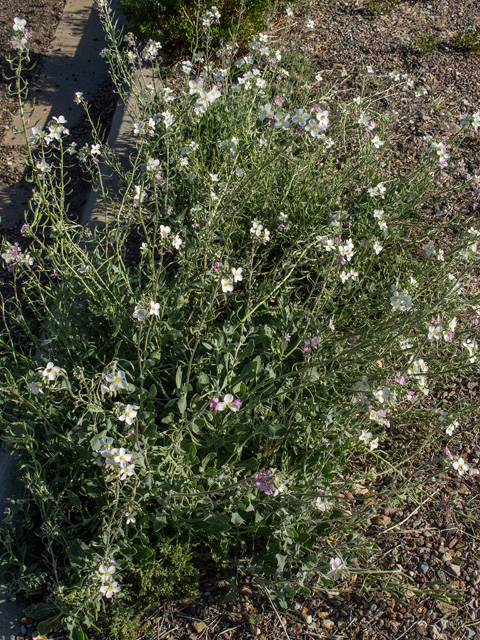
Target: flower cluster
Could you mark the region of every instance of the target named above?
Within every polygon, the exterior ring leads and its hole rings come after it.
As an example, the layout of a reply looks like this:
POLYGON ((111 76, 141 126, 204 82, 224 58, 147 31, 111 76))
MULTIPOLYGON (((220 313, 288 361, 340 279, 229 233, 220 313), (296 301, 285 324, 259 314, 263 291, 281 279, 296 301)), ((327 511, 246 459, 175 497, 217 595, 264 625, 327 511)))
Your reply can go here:
POLYGON ((480 110, 471 115, 463 114, 461 117, 461 124, 464 126, 471 126, 476 133, 480 128, 480 110))
POLYGON ((271 103, 267 103, 259 107, 259 114, 258 116, 261 121, 269 120, 272 125, 277 129, 288 129, 290 126, 290 121, 309 133, 312 138, 318 138, 322 136, 324 141, 330 146, 334 143, 323 135, 329 125, 329 112, 321 109, 316 109, 312 110, 312 114, 307 112, 303 109, 297 109, 293 117, 288 113, 274 113, 271 103))
POLYGON ((406 289, 401 291, 397 289, 395 284, 392 290, 393 295, 390 299, 391 305, 394 310, 406 311, 410 310, 413 306, 412 299, 410 295, 406 289))
POLYGON ((148 61, 152 61, 156 59, 162 46, 160 42, 149 40, 145 46, 143 53, 143 59, 148 61))
POLYGON ((384 219, 384 210, 382 209, 375 209, 373 213, 374 218, 376 219, 380 228, 384 233, 386 232, 388 228, 386 223, 384 219))
POLYGON ((223 278, 220 281, 221 286, 224 293, 229 293, 233 291, 234 287, 234 283, 239 282, 243 280, 243 268, 239 267, 237 268, 232 268, 231 271, 233 277, 223 278))
POLYGON ((374 438, 372 433, 368 431, 364 430, 363 429, 359 436, 359 440, 369 446, 371 452, 372 451, 379 447, 379 439, 378 437, 374 438))
POLYGON ((408 375, 414 378, 419 388, 423 393, 424 395, 428 395, 429 391, 427 385, 427 376, 425 375, 429 370, 428 366, 425 361, 421 358, 411 361, 410 366, 407 371, 408 375))
POLYGON ((98 572, 102 584, 100 588, 100 593, 102 593, 105 597, 109 599, 113 597, 113 595, 120 592, 120 588, 117 582, 113 580, 113 576, 116 572, 115 561, 109 559, 108 564, 101 564, 98 570, 98 572))
POLYGON ((380 197, 383 199, 385 198, 386 188, 383 183, 378 183, 376 186, 372 187, 368 187, 368 189, 367 190, 371 198, 376 197, 380 197))
POLYGON ((13 243, 15 244, 8 245, 8 247, 2 255, 2 257, 9 269, 9 272, 13 270, 15 266, 20 265, 27 265, 32 266, 34 262, 33 258, 27 253, 22 253, 21 249, 17 242, 13 243))
POLYGON ((160 304, 154 301, 150 301, 149 304, 148 310, 140 305, 136 305, 132 317, 142 323, 148 315, 156 316, 158 317, 160 313, 160 304))
POLYGON ((23 52, 27 45, 28 40, 32 34, 27 30, 26 25, 26 20, 16 17, 13 23, 13 34, 12 38, 10 42, 11 47, 17 51, 23 52))
POLYGON ((160 230, 160 237, 164 246, 172 246, 178 250, 183 242, 179 234, 175 234, 171 232, 170 226, 164 225, 160 225, 159 232, 160 230))
POLYGON ((275 478, 276 468, 271 468, 267 470, 261 470, 255 474, 254 479, 256 488, 267 495, 272 495, 275 497, 286 490, 286 485, 279 478, 275 478))
POLYGON ((200 78, 198 79, 189 81, 190 95, 198 95, 195 105, 194 112, 198 115, 205 113, 208 109, 222 94, 216 86, 211 87, 207 92, 204 88, 204 80, 200 78))
POLYGON ((220 12, 216 6, 212 6, 210 10, 204 11, 200 16, 200 20, 204 29, 204 30, 208 30, 213 23, 218 23, 221 16, 220 12))
POLYGON ((325 490, 318 487, 316 491, 318 495, 315 501, 315 507, 321 512, 326 512, 333 509, 334 505, 332 501, 328 499, 324 496, 325 490))
POLYGON ((105 482, 111 482, 116 479, 122 481, 135 475, 135 463, 133 460, 133 455, 124 448, 116 448, 112 446, 114 438, 108 437, 100 439, 100 449, 94 450, 93 455, 98 466, 103 467, 106 473, 105 478, 105 482))
POLYGON ((425 252, 426 257, 429 258, 432 256, 436 256, 438 261, 444 261, 444 253, 442 249, 436 248, 433 241, 429 240, 427 244, 423 245, 423 247, 422 247, 425 252))
POLYGON ((446 146, 441 142, 438 143, 433 141, 430 144, 429 149, 430 153, 436 153, 438 157, 439 161, 439 166, 443 168, 443 167, 447 166, 447 162, 450 156, 447 152, 446 146))
POLYGON ((262 243, 265 244, 270 240, 270 231, 266 228, 264 228, 263 224, 259 220, 255 218, 252 222, 252 227, 250 228, 250 232, 254 237, 261 238, 262 243))
POLYGON ((451 320, 448 324, 448 328, 443 330, 442 325, 442 319, 438 314, 437 318, 431 317, 431 323, 428 328, 428 334, 427 336, 429 340, 439 340, 443 337, 444 341, 450 343, 453 341, 455 330, 457 325, 457 321, 456 317, 451 320))

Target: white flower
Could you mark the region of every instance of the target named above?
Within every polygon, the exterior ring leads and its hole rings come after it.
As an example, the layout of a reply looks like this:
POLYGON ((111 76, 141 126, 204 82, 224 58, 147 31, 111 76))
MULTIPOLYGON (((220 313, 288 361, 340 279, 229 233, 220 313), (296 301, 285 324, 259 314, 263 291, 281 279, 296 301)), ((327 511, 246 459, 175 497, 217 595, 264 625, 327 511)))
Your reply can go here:
POLYGON ((140 305, 136 305, 133 313, 132 316, 134 318, 141 322, 145 319, 148 314, 147 310, 146 310, 142 307, 140 305))
POLYGON ((222 291, 225 293, 232 292, 234 288, 233 285, 233 280, 231 279, 221 279, 221 281, 222 291))
POLYGON ((41 382, 34 382, 32 383, 27 383, 27 385, 29 389, 34 395, 43 394, 41 382))
POLYGON ((112 564, 109 565, 101 564, 98 571, 100 573, 100 577, 102 581, 102 582, 107 583, 111 582, 113 574, 116 572, 116 567, 112 564))
POLYGON ((338 248, 339 253, 348 261, 350 262, 354 254, 353 248, 354 246, 352 239, 348 239, 344 245, 339 245, 338 248))
POLYGON ((379 242, 378 240, 375 240, 373 247, 374 250, 377 255, 383 250, 383 248, 379 242))
POLYGON ((36 164, 36 167, 38 171, 42 174, 49 171, 50 169, 50 165, 44 160, 42 160, 36 164))
POLYGON ((465 472, 469 470, 469 466, 468 466, 463 458, 464 457, 459 457, 457 460, 452 463, 453 468, 457 471, 460 476, 462 476, 465 472))
POLYGON ((446 427, 445 431, 448 436, 452 436, 456 428, 458 427, 459 423, 456 419, 455 421, 446 427))
POLYGON ((243 268, 239 267, 240 268, 232 268, 232 270, 231 270, 234 277, 233 279, 235 283, 243 280, 243 274, 242 276, 243 268))
POLYGON ((119 478, 122 481, 126 480, 127 478, 132 476, 136 474, 135 473, 134 467, 135 467, 134 463, 122 468, 119 478))
POLYGON ((383 183, 379 183, 374 187, 370 187, 368 188, 368 192, 371 197, 380 197, 384 199, 386 191, 386 188, 383 183))
POLYGON ((469 362, 471 363, 475 363, 477 358, 474 354, 476 351, 478 347, 477 342, 473 339, 471 340, 467 340, 462 342, 462 346, 464 347, 468 350, 469 354, 469 362))
POLYGON ((121 389, 126 389, 128 385, 125 374, 122 370, 118 370, 120 371, 110 374, 106 374, 106 380, 109 385, 109 390, 115 392, 121 389))
POLYGON ((166 111, 161 114, 164 120, 164 122, 165 128, 169 128, 174 122, 174 116, 168 111, 166 111))
POLYGON ((258 219, 254 219, 251 224, 253 225, 250 229, 250 233, 257 236, 260 236, 263 229, 263 225, 258 219))
POLYGON ((318 510, 322 512, 325 512, 333 508, 333 506, 334 506, 332 502, 326 499, 322 498, 322 496, 318 496, 315 501, 315 505, 318 510))
POLYGON ((425 252, 427 258, 432 257, 430 256, 435 255, 436 251, 436 250, 434 246, 434 242, 432 240, 428 240, 430 241, 422 247, 425 252))
POLYGON ((310 118, 310 115, 302 109, 297 109, 294 116, 292 118, 292 122, 301 126, 305 126, 308 122, 310 118))
POLYGON ((379 439, 378 437, 370 441, 369 445, 370 451, 372 451, 378 448, 379 444, 379 439))
POLYGON ((134 187, 135 189, 135 194, 133 200, 134 206, 138 206, 141 202, 142 203, 146 195, 146 193, 139 184, 134 187))
POLYGON ((318 122, 314 118, 310 119, 305 127, 305 131, 309 133, 313 138, 318 138, 321 132, 322 132, 322 128, 319 122, 318 122))
POLYGON ((124 413, 117 418, 121 421, 125 421, 126 424, 132 425, 136 417, 139 406, 127 404, 125 408, 124 413))
POLYGON ((31 128, 32 134, 29 138, 29 142, 36 144, 41 139, 43 135, 43 131, 41 127, 39 126, 35 126, 31 128))
POLYGON ((137 122, 135 123, 134 124, 134 135, 144 135, 146 132, 146 123, 142 122, 137 122))
POLYGON ((159 310, 160 304, 154 301, 150 301, 149 304, 149 314, 159 316, 159 310))
POLYGON ((233 412, 237 412, 241 406, 241 402, 238 400, 234 400, 234 396, 231 394, 225 394, 223 401, 218 403, 216 407, 216 411, 222 411, 228 408, 233 412))
POLYGON ((129 512, 128 510, 126 513, 125 511, 126 523, 127 524, 136 523, 136 519, 135 517, 137 513, 137 511, 129 512))
POLYGON ((14 31, 18 31, 23 32, 25 28, 27 23, 25 19, 21 19, 21 18, 16 17, 14 18, 13 29, 14 31))
POLYGON ((355 383, 354 388, 355 390, 362 391, 369 391, 370 389, 368 382, 368 377, 363 375, 361 380, 355 383))
MULTIPOLYGON (((128 463, 132 461, 133 456, 129 453, 123 448, 119 448, 114 456, 114 462, 118 465, 123 469, 127 468, 128 463)), ((128 424, 134 423, 132 418, 132 422, 128 422, 128 424)), ((136 416, 136 411, 131 410, 135 413, 136 416)))
POLYGON ((370 442, 373 436, 373 435, 371 432, 364 430, 363 429, 358 439, 366 444, 367 444, 370 442))
POLYGON ((314 29, 315 25, 314 21, 312 20, 307 20, 306 23, 306 28, 312 30, 310 29, 314 29))
POLYGON ((53 362, 48 362, 50 363, 47 363, 46 367, 42 373, 42 376, 47 378, 51 381, 55 381, 58 375, 61 371, 60 367, 56 366, 55 366, 53 362))
POLYGON ((120 587, 119 587, 117 582, 113 581, 106 583, 100 587, 100 591, 105 597, 109 599, 113 597, 113 595, 120 592, 120 587))
POLYGON ((210 91, 206 92, 206 96, 208 100, 209 103, 212 104, 220 97, 221 97, 221 93, 218 88, 215 85, 210 91))
POLYGON ((331 558, 329 563, 331 568, 327 575, 328 578, 332 578, 335 580, 341 579, 341 574, 345 567, 344 566, 342 561, 339 557, 331 558))
POLYGON ((208 108, 210 103, 207 95, 205 91, 201 90, 198 93, 199 97, 196 102, 196 109, 197 109, 199 113, 204 113, 206 112, 208 108))
POLYGON ((171 228, 168 226, 160 225, 160 234, 162 238, 168 238, 168 237, 171 232, 171 228))
POLYGON ((200 94, 202 92, 203 88, 203 81, 202 79, 199 79, 195 80, 190 80, 189 83, 189 91, 190 95, 200 94))
POLYGON ((155 172, 157 171, 160 164, 160 160, 149 157, 147 161, 146 168, 147 171, 151 172, 155 172))
POLYGON ((90 151, 92 155, 100 155, 101 153, 101 145, 97 143, 98 144, 92 144, 90 148, 90 151))
POLYGON ((429 340, 436 339, 434 340, 439 340, 442 335, 442 332, 441 325, 430 325, 429 328, 428 334, 428 338, 429 340))
POLYGON ((385 144, 384 143, 384 142, 380 139, 378 135, 375 135, 372 139, 372 144, 378 149, 385 144))
POLYGON ((289 122, 290 116, 287 112, 287 114, 277 114, 274 116, 275 122, 275 128, 289 128, 289 122))
POLYGON ((335 249, 335 241, 331 238, 329 238, 325 236, 317 236, 317 240, 323 243, 323 247, 327 252, 329 252, 335 249))

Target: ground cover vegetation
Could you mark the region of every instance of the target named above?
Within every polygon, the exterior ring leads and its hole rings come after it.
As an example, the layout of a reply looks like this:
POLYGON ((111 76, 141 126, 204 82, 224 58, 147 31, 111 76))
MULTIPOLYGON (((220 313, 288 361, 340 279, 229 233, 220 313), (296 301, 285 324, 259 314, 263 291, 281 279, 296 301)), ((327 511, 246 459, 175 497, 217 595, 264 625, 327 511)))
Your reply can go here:
MULTIPOLYGON (((238 52, 233 42, 212 49, 211 29, 220 16, 216 6, 197 12, 199 29, 191 55, 168 70, 160 65, 160 42, 138 46, 132 34, 117 34, 109 5, 103 0, 98 4, 110 43, 104 53, 121 96, 136 93, 141 114, 132 127, 137 141, 129 172, 99 138, 77 150, 61 113, 44 129, 25 130, 35 189, 22 231, 24 243, 5 243, 1 255, 11 272, 12 295, 2 299, 1 426, 3 436, 19 454, 29 499, 16 501, 0 531, 2 558, 17 565, 11 586, 36 601, 30 612, 43 620, 39 633, 67 627, 73 640, 123 630, 116 612, 127 618, 132 605, 178 594, 187 582, 194 592, 200 563, 216 566, 230 581, 232 595, 242 577, 251 575, 279 606, 289 606, 292 596, 360 579, 373 585, 378 572, 368 563, 376 544, 362 533, 379 508, 421 490, 422 481, 411 472, 426 449, 436 457, 438 473, 474 473, 462 448, 479 409, 473 400, 446 401, 439 392, 477 369, 479 309, 478 226, 474 210, 480 179, 467 171, 461 155, 462 143, 478 133, 480 113, 465 113, 457 135, 426 138, 414 168, 406 173, 392 160, 403 115, 389 108, 389 95, 409 91, 413 101, 423 94, 407 75, 374 78, 367 69, 364 90, 352 100, 338 87, 326 83, 295 51, 283 51, 267 33, 254 36, 247 51, 238 52), (105 224, 85 229, 69 217, 64 169, 71 154, 79 157, 105 203, 105 224), (390 445, 393 434, 412 428, 425 434, 415 450, 400 452, 390 445), (455 215, 419 219, 423 209, 447 208, 451 200, 465 204, 455 215), (105 166, 118 172, 121 185, 112 193, 104 181, 105 166), (377 486, 374 500, 357 488, 377 486)), ((11 30, 17 93, 22 104, 27 93, 20 71, 28 61, 28 26, 18 17, 11 30)), ((381 574, 390 592, 408 584, 408 575, 381 574)), ((79 90, 74 98, 90 109, 79 90)))

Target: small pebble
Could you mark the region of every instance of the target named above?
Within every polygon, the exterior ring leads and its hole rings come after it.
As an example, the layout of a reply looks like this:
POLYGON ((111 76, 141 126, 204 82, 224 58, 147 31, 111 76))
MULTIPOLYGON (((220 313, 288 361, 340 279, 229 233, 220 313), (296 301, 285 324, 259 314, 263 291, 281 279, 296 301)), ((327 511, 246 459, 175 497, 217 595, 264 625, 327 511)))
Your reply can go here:
POLYGON ((459 565, 455 564, 451 564, 445 568, 446 572, 456 577, 459 577, 461 573, 461 568, 459 565))
POLYGON ((424 574, 426 574, 427 573, 429 569, 429 565, 426 563, 422 563, 420 566, 419 571, 424 574))

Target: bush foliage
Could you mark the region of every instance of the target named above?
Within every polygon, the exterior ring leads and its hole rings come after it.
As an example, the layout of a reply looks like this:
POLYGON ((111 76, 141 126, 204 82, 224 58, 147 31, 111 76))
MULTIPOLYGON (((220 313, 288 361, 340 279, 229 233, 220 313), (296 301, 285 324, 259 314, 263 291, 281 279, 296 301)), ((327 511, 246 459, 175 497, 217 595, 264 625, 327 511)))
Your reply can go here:
MULTIPOLYGON (((194 46, 199 35, 200 19, 203 9, 196 0, 127 0, 122 0, 120 8, 122 13, 129 22, 129 27, 135 35, 141 39, 160 39, 174 58, 178 58, 179 50, 194 46)), ((219 14, 212 25, 208 26, 208 35, 212 40, 214 45, 218 45, 220 39, 229 40, 233 36, 243 42, 254 33, 264 28, 264 15, 270 7, 269 0, 225 0, 213 8, 214 12, 218 8, 219 14)))

